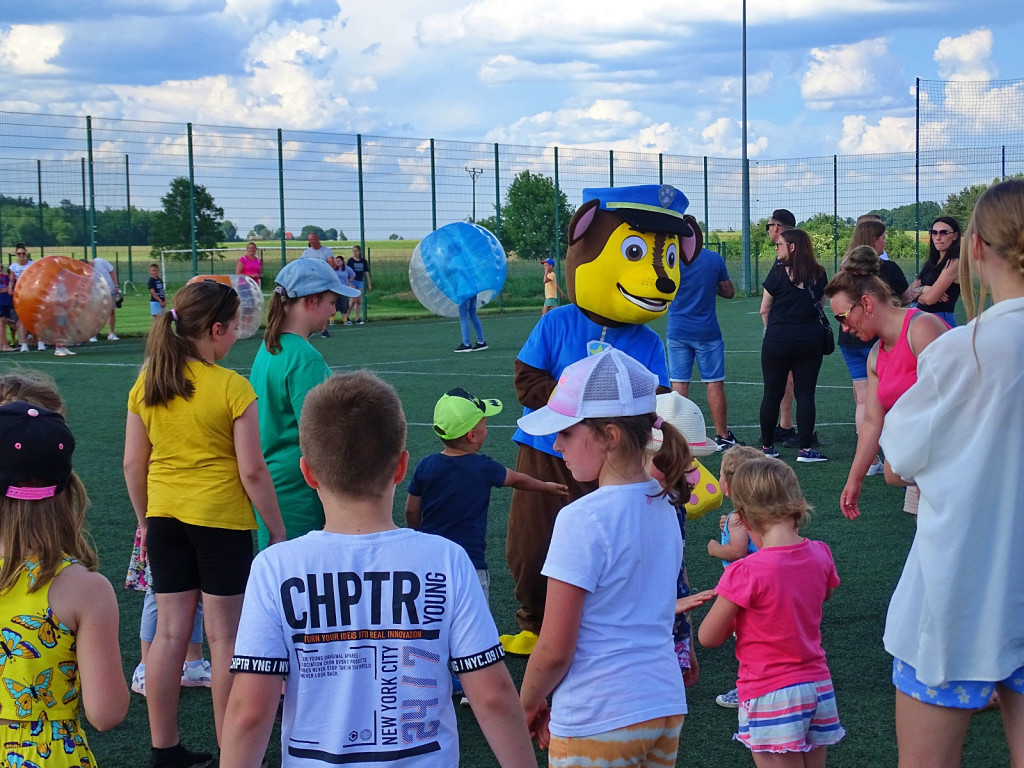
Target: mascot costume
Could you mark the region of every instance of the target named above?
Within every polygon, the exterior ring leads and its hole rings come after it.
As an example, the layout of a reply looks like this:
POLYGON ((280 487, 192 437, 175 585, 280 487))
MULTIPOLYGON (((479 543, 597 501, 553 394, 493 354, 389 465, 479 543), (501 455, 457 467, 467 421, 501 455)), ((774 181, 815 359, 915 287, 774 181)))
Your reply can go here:
MULTIPOLYGON (((704 239, 695 219, 685 214, 688 198, 672 186, 645 185, 632 187, 583 189, 583 203, 569 222, 565 278, 571 303, 554 309, 541 317, 515 361, 514 387, 525 414, 545 405, 565 367, 585 357, 613 347, 633 357, 658 376, 662 392, 670 390, 664 343, 646 324, 665 314, 678 289, 680 261, 690 264, 701 252, 704 239)), ((517 430, 512 439, 519 444, 516 471, 568 485, 569 499, 515 490, 512 495, 506 543, 508 564, 516 584, 515 595, 520 607, 516 617, 522 632, 501 637, 502 645, 509 654, 529 655, 535 646, 543 617, 547 579, 541 574, 558 510, 596 487, 596 483, 575 482, 553 445, 555 436, 536 437, 517 430)))

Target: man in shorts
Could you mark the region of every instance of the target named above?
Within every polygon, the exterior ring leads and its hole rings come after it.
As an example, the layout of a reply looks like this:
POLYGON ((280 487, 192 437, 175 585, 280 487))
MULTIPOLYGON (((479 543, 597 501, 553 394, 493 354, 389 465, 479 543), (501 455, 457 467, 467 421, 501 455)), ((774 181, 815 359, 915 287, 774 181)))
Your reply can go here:
POLYGON ((716 296, 731 300, 735 294, 734 286, 729 276, 724 258, 719 253, 705 249, 690 263, 681 262, 679 289, 668 310, 667 347, 670 380, 672 389, 685 397, 689 397, 689 386, 695 359, 702 379, 706 386, 708 405, 714 425, 717 450, 724 450, 740 443, 728 427, 725 389, 724 342, 716 314, 716 296))
MULTIPOLYGON (((95 272, 101 275, 107 284, 113 301, 110 312, 108 324, 109 330, 107 341, 116 341, 120 338, 115 334, 116 310, 123 303, 114 266, 108 261, 101 257, 95 257, 92 261, 92 265, 95 272)), ((90 338, 90 342, 97 342, 97 337, 90 338)))

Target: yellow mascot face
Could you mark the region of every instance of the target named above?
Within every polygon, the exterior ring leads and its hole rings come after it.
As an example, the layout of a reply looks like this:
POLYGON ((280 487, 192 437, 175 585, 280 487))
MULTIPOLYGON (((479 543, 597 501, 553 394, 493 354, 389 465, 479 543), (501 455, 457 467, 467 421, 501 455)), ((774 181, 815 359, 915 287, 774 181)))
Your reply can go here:
POLYGON ((575 303, 582 309, 611 321, 624 324, 645 324, 665 314, 678 289, 680 241, 677 235, 662 232, 652 233, 640 231, 625 223, 620 223, 610 234, 601 251, 591 260, 577 265, 574 277, 575 303))

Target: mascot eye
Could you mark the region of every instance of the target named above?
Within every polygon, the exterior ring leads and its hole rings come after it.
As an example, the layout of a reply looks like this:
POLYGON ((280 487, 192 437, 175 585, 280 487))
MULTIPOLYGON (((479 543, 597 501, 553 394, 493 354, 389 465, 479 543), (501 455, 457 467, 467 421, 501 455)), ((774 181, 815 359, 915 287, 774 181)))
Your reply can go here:
POLYGON ((668 268, 671 269, 675 268, 678 256, 677 251, 677 247, 675 243, 671 243, 668 247, 666 253, 665 261, 668 268))
POLYGON ((647 253, 647 244, 644 239, 638 236, 630 236, 623 241, 621 246, 622 254, 628 261, 640 261, 647 253))

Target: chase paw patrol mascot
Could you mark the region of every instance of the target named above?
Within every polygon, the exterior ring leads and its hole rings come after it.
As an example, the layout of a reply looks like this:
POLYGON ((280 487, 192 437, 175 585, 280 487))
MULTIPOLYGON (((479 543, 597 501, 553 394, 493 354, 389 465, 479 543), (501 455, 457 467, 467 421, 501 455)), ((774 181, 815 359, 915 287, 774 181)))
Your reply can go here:
MULTIPOLYGON (((583 189, 584 202, 569 222, 566 279, 570 303, 543 314, 516 359, 514 385, 525 414, 544 406, 566 366, 612 346, 631 356, 657 375, 664 392, 670 387, 663 341, 645 324, 665 314, 678 289, 680 260, 691 262, 701 251, 704 238, 694 218, 685 216, 688 199, 672 186, 647 185, 631 187, 583 189)), ((558 510, 596 487, 596 483, 575 482, 553 445, 555 436, 535 437, 518 430, 512 439, 520 445, 516 469, 537 478, 565 483, 569 488, 569 499, 518 491, 513 491, 506 542, 506 552, 520 608, 516 616, 522 632, 500 638, 507 652, 527 656, 534 648, 542 622, 546 593, 546 578, 541 574, 558 510)))

